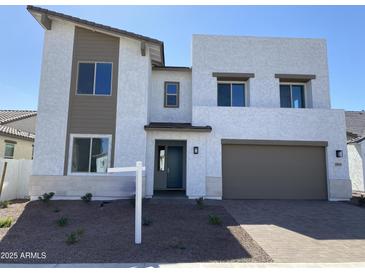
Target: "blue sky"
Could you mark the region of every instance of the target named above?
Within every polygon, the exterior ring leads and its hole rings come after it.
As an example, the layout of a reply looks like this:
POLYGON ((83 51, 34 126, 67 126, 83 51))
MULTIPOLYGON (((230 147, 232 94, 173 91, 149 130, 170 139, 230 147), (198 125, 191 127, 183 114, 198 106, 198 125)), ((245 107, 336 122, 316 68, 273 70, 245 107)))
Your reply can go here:
MULTIPOLYGON (((191 34, 210 34, 296 37, 323 38, 327 39, 330 76, 330 87, 332 107, 353 110, 365 109, 365 85, 362 81, 365 77, 365 37, 364 33, 365 19, 365 7, 354 6, 350 7, 339 6, 335 7, 329 6, 190 6, 175 7, 166 6, 42 6, 42 7, 145 35, 164 41, 165 49, 166 65, 191 66, 191 34)), ((0 49, 2 66, 0 66, 0 109, 36 109, 37 105, 43 41, 43 30, 27 11, 25 6, 0 6, 0 31, 2 35, 0 49)))

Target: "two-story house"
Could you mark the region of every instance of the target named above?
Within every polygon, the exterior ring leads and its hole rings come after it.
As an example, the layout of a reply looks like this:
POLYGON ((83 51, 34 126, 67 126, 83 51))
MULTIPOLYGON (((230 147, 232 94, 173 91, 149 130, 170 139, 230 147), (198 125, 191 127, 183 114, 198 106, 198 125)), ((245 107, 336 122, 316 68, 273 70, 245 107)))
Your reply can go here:
POLYGON ((31 181, 31 194, 33 198, 45 192, 54 191, 57 198, 77 199, 88 191, 100 199, 129 197, 134 191, 134 174, 106 174, 107 168, 133 166, 139 160, 147 167, 144 176, 144 196, 151 197, 162 191, 180 192, 190 198, 203 197, 215 199, 320 199, 338 200, 349 199, 351 192, 346 145, 345 111, 331 109, 330 102, 326 41, 319 39, 271 38, 194 35, 192 42, 192 68, 165 66, 164 45, 161 41, 33 6, 28 6, 28 10, 45 30, 33 174, 31 181))

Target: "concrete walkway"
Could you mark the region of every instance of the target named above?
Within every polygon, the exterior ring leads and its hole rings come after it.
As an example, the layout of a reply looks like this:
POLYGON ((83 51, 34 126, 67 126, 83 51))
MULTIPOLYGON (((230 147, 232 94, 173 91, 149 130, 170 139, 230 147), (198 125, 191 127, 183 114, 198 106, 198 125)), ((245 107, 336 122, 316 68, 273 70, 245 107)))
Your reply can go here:
POLYGON ((257 200, 247 200, 243 201, 223 201, 225 207, 237 221, 266 252, 275 262, 294 263, 310 263, 365 262, 365 209, 342 202, 306 201, 279 201, 257 200))

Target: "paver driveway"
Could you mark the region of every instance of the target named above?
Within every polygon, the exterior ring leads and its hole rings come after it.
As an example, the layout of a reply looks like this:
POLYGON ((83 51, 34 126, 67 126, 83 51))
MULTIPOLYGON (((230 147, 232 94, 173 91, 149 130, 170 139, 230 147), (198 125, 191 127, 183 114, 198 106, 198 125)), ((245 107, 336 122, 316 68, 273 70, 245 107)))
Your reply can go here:
POLYGON ((229 200, 223 202, 226 208, 236 220, 267 253, 275 262, 365 262, 365 209, 342 202, 306 201, 282 201, 260 200, 249 200, 239 201, 229 200))

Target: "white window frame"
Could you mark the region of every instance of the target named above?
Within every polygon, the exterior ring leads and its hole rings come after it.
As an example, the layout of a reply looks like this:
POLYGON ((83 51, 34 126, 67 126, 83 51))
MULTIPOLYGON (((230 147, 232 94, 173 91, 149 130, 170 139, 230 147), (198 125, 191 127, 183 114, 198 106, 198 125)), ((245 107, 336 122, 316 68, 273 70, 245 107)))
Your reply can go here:
MULTIPOLYGON (((290 99, 291 109, 302 109, 300 108, 294 108, 292 105, 292 86, 294 85, 298 85, 303 86, 304 100, 304 107, 302 108, 307 108, 307 102, 306 87, 306 83, 298 82, 280 82, 279 85, 279 101, 280 99, 280 86, 283 85, 289 85, 290 87, 290 99)), ((284 108, 282 107, 281 106, 281 102, 279 102, 280 108, 284 108)))
POLYGON ((76 90, 75 95, 78 96, 112 96, 113 86, 113 62, 95 61, 78 61, 77 64, 77 71, 76 86, 76 90), (93 93, 91 94, 79 94, 78 92, 79 68, 79 63, 94 64, 94 76, 93 89, 93 93), (95 94, 96 74, 96 70, 97 64, 111 64, 111 83, 110 94, 95 94))
POLYGON ((247 81, 217 81, 217 106, 220 107, 231 107, 235 108, 240 107, 247 107, 248 105, 247 85, 247 81), (230 94, 231 99, 230 106, 218 106, 218 85, 221 84, 230 84, 230 94), (232 91, 232 84, 244 84, 244 96, 245 102, 244 106, 232 106, 232 98, 233 100, 232 91))
POLYGON ((6 142, 5 141, 4 152, 4 159, 14 159, 15 151, 15 145, 14 143, 6 142), (13 148, 13 155, 10 157, 6 156, 6 147, 7 145, 11 145, 13 148))
POLYGON ((74 141, 74 138, 86 138, 91 139, 89 157, 89 167, 90 167, 92 148, 92 139, 95 138, 106 138, 109 140, 108 153, 108 167, 111 167, 111 163, 112 135, 108 134, 70 134, 69 146, 68 165, 68 175, 95 176, 107 176, 108 174, 109 173, 88 172, 72 172, 72 157, 74 141))

